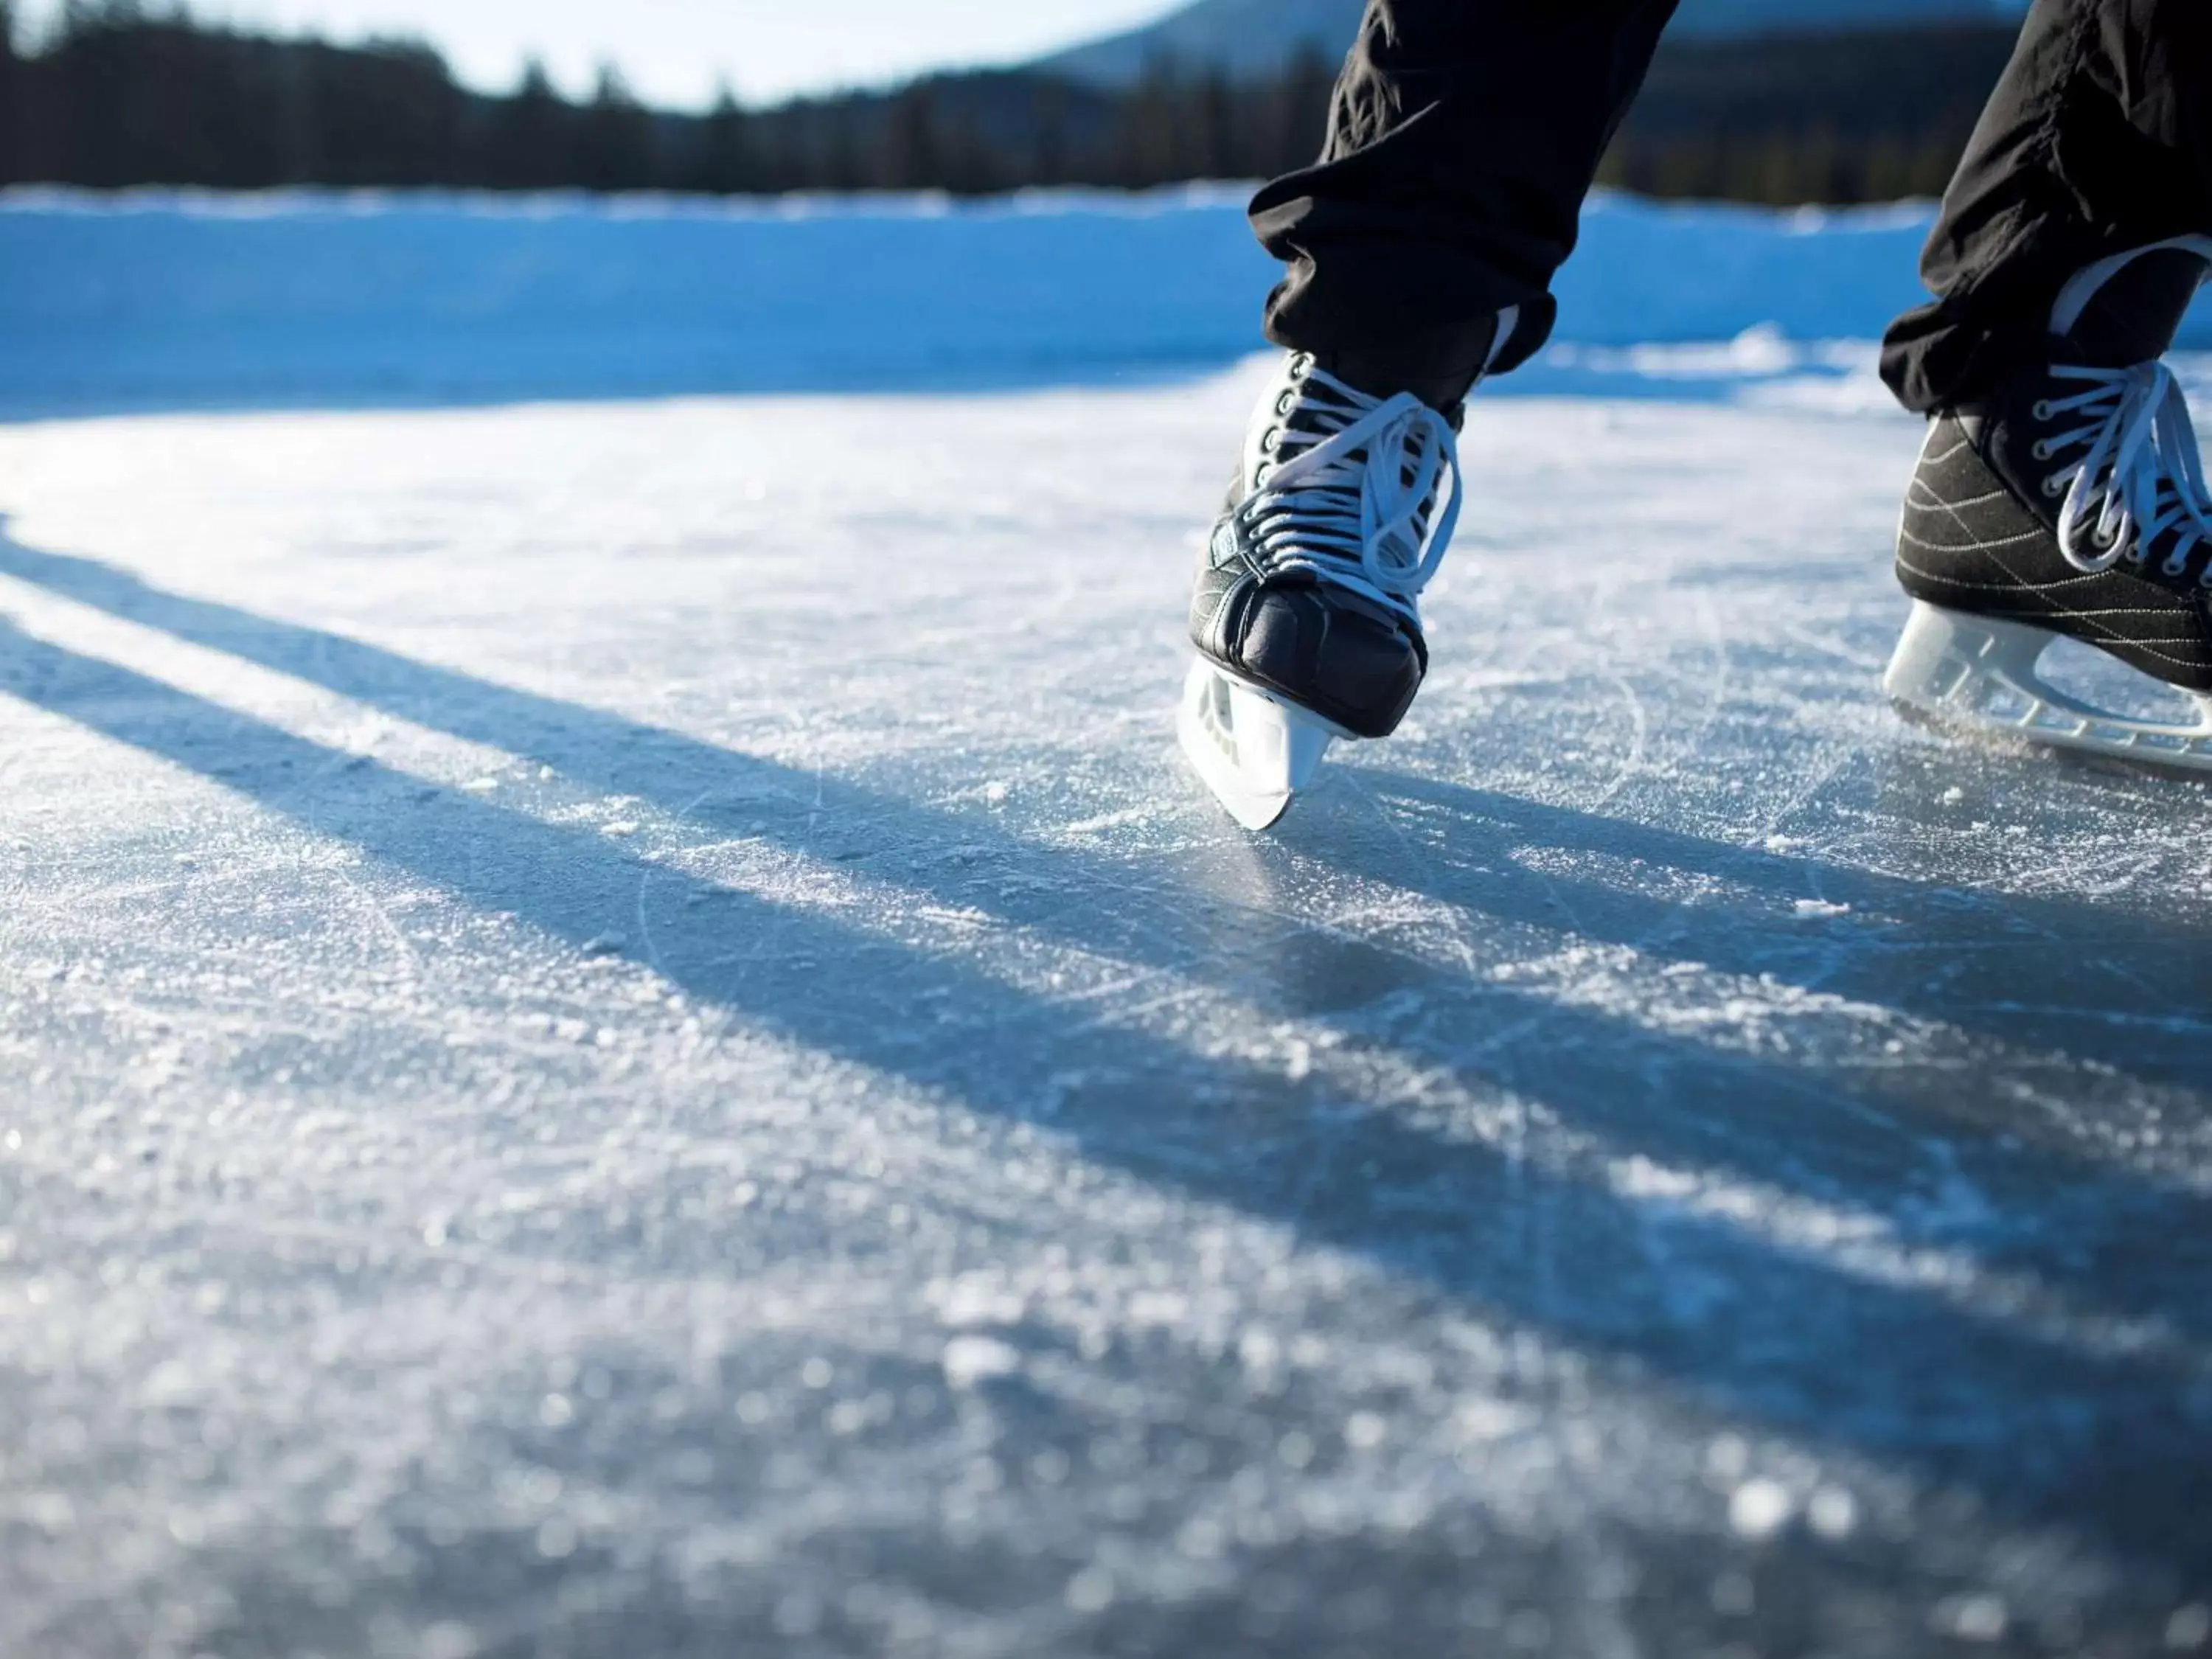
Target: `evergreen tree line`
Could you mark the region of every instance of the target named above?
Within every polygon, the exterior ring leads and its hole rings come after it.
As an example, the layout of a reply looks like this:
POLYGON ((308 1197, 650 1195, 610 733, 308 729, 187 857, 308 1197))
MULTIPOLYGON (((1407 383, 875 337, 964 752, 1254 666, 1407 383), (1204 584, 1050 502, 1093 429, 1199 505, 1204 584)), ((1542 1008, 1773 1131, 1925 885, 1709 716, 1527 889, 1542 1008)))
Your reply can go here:
POLYGON ((1649 196, 1740 200, 1771 204, 1877 202, 1941 194, 2016 42, 2017 27, 1991 23, 1854 34, 1670 44, 1662 48, 1628 120, 1604 161, 1600 181, 1649 196))
MULTIPOLYGON (((715 195, 914 189, 977 194, 1055 184, 1134 188, 1195 179, 1266 177, 1310 162, 1323 134, 1334 65, 1311 54, 1277 77, 1242 83, 1162 64, 1133 88, 1112 92, 1021 70, 935 76, 902 87, 744 108, 726 95, 704 114, 663 112, 641 105, 610 67, 588 99, 565 99, 536 66, 507 96, 464 89, 432 48, 410 40, 343 47, 202 26, 179 10, 156 15, 136 0, 71 0, 50 38, 25 48, 0 0, 0 180, 106 188, 157 185, 245 189, 297 185, 681 191, 715 195)), ((2008 30, 1970 28, 1796 41, 1668 46, 1605 164, 1604 180, 1646 193, 1782 202, 1881 199, 1939 190, 2011 45, 2008 30)))
POLYGON ((1123 95, 1020 70, 935 76, 891 91, 858 92, 748 110, 726 95, 705 114, 675 114, 645 107, 608 67, 590 98, 570 101, 533 65, 511 95, 489 96, 462 88, 432 48, 408 40, 343 47, 200 26, 182 15, 147 15, 133 0, 76 0, 52 38, 33 51, 0 46, 0 182, 64 183, 98 188, 169 184, 240 189, 301 185, 694 191, 717 194, 933 188, 973 195, 1050 184, 1136 188, 1201 178, 1245 178, 1279 172, 1311 159, 1320 143, 1334 68, 1316 55, 1278 80, 1248 85, 1162 70, 1123 95))

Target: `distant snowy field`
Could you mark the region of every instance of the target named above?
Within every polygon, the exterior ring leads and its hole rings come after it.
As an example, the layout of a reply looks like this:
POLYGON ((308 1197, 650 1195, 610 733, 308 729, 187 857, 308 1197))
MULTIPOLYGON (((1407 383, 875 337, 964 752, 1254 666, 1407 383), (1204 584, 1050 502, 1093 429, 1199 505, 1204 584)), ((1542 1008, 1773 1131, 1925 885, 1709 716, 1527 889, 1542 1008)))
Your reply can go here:
POLYGON ((1829 223, 1602 204, 1556 354, 1471 409, 1464 450, 1478 504, 1431 607, 1437 673, 1401 738, 1347 752, 1274 836, 1236 832, 1182 772, 1170 733, 1187 570, 1260 372, 1243 357, 1265 273, 1227 203, 800 214, 21 206, 0 215, 0 399, 35 417, 0 423, 0 1655, 41 1659, 1618 1659, 2202 1655, 2212 1638, 2212 862, 2203 786, 1954 744, 1899 722, 1875 689, 1902 609, 1886 556, 1917 428, 1881 398, 1865 342, 1911 288, 1909 215, 1829 223))
MULTIPOLYGON (((1242 190, 1217 188, 1129 199, 1057 193, 969 207, 928 199, 750 205, 295 196, 235 198, 149 195, 123 203, 28 192, 0 197, 0 414, 230 404, 416 403, 746 391, 939 389, 1136 380, 1229 364, 1255 348, 1258 306, 1275 273, 1243 224, 1242 190)), ((1790 215, 1599 198, 1587 212, 1583 247, 1561 278, 1561 340, 1568 348, 1728 341, 1754 329, 1765 345, 1871 339, 1919 295, 1914 273, 1925 207, 1790 215)), ((1589 367, 1567 351, 1517 383, 1538 390, 1554 371, 1586 390, 1589 367)))

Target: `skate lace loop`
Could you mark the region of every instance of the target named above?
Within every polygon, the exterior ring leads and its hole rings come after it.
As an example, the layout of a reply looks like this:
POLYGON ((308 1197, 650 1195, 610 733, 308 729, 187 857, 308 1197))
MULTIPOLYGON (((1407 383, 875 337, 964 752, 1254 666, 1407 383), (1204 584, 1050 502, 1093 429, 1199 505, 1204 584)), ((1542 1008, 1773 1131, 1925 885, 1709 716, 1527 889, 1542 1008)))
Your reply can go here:
POLYGON ((1240 509, 1253 529, 1255 547, 1273 571, 1303 569, 1418 620, 1416 600, 1443 561, 1459 514, 1460 492, 1455 434, 1445 417, 1408 392, 1378 400, 1310 367, 1294 407, 1282 425, 1278 461, 1240 509))
MULTIPOLYGON (((2087 390, 2069 398, 2045 401, 2035 411, 2040 420, 2081 415, 2083 424, 2040 441, 2035 451, 2039 459, 2079 446, 2087 447, 2081 458, 2051 476, 2045 485, 2054 495, 2061 483, 2068 485, 2057 526, 2061 551, 2072 567, 2089 574, 2109 569, 2124 557, 2141 563, 2160 536, 2175 532, 2162 568, 2168 575, 2184 574, 2191 556, 2199 546, 2212 548, 2212 503, 2187 403, 2170 369, 2160 362, 2117 369, 2055 365, 2054 377, 2086 383, 2087 390)), ((2212 580, 2212 562, 2204 574, 2212 580)))

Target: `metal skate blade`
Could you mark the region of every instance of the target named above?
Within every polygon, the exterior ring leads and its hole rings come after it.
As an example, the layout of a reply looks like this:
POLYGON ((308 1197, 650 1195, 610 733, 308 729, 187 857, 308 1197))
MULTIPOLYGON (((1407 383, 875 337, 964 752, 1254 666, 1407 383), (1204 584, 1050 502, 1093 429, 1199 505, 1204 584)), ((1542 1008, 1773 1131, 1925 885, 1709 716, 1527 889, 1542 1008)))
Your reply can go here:
POLYGON ((1296 792, 1310 782, 1335 734, 1332 729, 1225 675, 1203 659, 1194 664, 1186 684, 1178 725, 1181 744, 1200 776, 1232 817, 1249 830, 1266 830, 1280 818, 1296 792))
POLYGON ((1928 719, 2053 747, 2111 757, 2160 769, 2212 771, 2212 697, 2185 693, 2197 705, 2194 720, 2161 720, 2098 708, 2051 684, 2039 672, 2039 662, 2057 635, 2033 625, 1969 615, 1917 601, 1885 678, 1885 691, 1903 709, 1928 719))

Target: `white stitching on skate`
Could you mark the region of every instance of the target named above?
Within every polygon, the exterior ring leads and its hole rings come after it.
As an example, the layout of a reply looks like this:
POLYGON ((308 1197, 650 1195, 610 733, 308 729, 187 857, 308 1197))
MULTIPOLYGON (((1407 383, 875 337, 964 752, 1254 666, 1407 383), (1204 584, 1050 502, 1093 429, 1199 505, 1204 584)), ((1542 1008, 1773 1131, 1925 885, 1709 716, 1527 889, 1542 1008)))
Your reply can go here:
MULTIPOLYGON (((1980 495, 1957 501, 1951 501, 1933 495, 1930 489, 1928 501, 1922 504, 1955 510, 1982 506, 1991 501, 2005 498, 2009 493, 2002 487, 1980 495)), ((1910 488, 1925 489, 1929 488, 1916 478, 1910 488)))
POLYGON ((2094 576, 2071 576, 2046 583, 2033 583, 2017 580, 2008 581, 1984 581, 1936 572, 1914 564, 1900 556, 1897 562, 1899 568, 1928 580, 1972 591, 2005 592, 2025 592, 2044 594, 2055 593, 2071 586, 2097 580, 2094 576))
POLYGON ((2045 539, 2048 533, 2038 529, 2018 535, 1993 540, 1977 538, 1960 544, 1944 544, 1934 542, 1917 536, 1909 529, 1900 526, 1899 539, 1931 551, 1942 552, 1988 551, 2001 548, 2045 539))
MULTIPOLYGON (((2083 623, 2097 635, 2179 668, 2202 670, 2209 661, 2201 639, 2187 635, 2146 637, 2125 634, 2104 622, 2102 618, 2166 618, 2169 611, 2148 607, 2110 607, 2086 610, 2058 603, 2048 615, 2049 620, 2062 618, 2083 623), (2159 647, 2197 647, 2195 655, 2181 656, 2159 647)), ((1979 582, 1938 574, 1899 559, 1899 568, 1936 586, 1963 592, 2033 593, 2048 596, 2055 588, 2094 577, 2070 578, 2060 584, 2036 584, 2016 579, 2008 583, 1979 582)), ((2037 623, 2043 619, 2024 617, 2021 619, 2037 623)))

